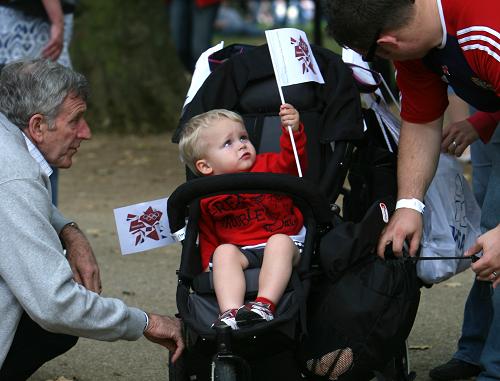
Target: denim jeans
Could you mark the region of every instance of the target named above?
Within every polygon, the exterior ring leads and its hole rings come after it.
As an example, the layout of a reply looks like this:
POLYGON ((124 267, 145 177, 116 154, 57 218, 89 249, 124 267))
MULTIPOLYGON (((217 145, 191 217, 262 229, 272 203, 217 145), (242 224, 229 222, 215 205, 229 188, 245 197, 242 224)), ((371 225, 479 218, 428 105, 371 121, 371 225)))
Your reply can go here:
MULTIPOLYGON (((483 370, 476 381, 500 380, 500 289, 493 291, 490 283, 475 280, 470 292, 465 306, 461 337, 458 343, 458 349, 453 357, 470 363, 482 365, 483 370)), ((475 150, 473 146, 471 152, 474 171, 477 163, 481 174, 476 180, 478 184, 474 190, 478 201, 482 201, 482 219, 481 223, 483 231, 490 229, 498 224, 500 220, 500 129, 498 127, 488 145, 483 145, 482 156, 476 164, 474 160, 475 150), (485 185, 486 173, 480 171, 488 167, 487 160, 480 161, 489 157, 491 165, 487 183, 485 185), (479 189, 484 189, 483 193, 479 189)), ((475 175, 473 171, 473 185, 475 175)))
POLYGON ((488 148, 490 148, 479 139, 470 145, 472 170, 472 189, 475 197, 480 207, 482 206, 491 171, 491 159, 488 148))
POLYGON ((212 46, 212 41, 215 21, 220 3, 215 4, 203 7, 199 7, 195 4, 195 0, 172 0, 169 7, 170 29, 172 40, 181 61, 188 71, 193 72, 197 60, 202 53, 212 46))
POLYGON ((458 349, 453 357, 472 364, 479 365, 481 356, 490 328, 493 314, 492 297, 493 293, 491 283, 482 281, 475 280, 471 289, 465 305, 462 329, 462 334, 458 342, 458 349))

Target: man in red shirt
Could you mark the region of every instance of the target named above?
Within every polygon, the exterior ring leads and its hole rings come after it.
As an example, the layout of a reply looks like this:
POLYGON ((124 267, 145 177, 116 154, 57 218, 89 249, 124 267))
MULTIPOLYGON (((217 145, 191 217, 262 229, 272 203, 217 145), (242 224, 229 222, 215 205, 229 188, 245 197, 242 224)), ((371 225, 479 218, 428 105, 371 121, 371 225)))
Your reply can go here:
MULTIPOLYGON (((199 241, 203 269, 213 272, 214 287, 221 314, 213 326, 229 326, 233 329, 259 321, 273 320, 275 308, 289 281, 293 266, 300 260, 300 248, 304 239, 303 216, 289 197, 275 194, 230 194, 205 198, 200 202, 199 241), (257 300, 244 305, 245 285, 244 268, 261 267, 257 300)), ((197 175, 208 176, 245 172, 265 172, 297 174, 292 145, 285 126, 292 128, 301 167, 306 165, 306 137, 296 109, 288 104, 283 104, 280 111, 283 133, 280 140, 280 153, 265 153, 257 155, 254 147, 250 141, 241 116, 228 110, 213 110, 192 118, 185 126, 179 144, 182 160, 197 175)))
MULTIPOLYGON (((394 60, 397 73, 397 82, 401 91, 402 121, 398 160, 398 201, 395 212, 380 239, 377 251, 382 258, 386 246, 390 244, 397 255, 401 255, 404 241, 408 240, 410 255, 415 255, 420 244, 422 233, 423 198, 436 169, 442 135, 443 114, 448 104, 447 87, 452 86, 456 94, 480 111, 468 119, 484 142, 489 140, 500 119, 500 15, 500 2, 495 0, 381 0, 328 0, 329 33, 341 44, 364 54, 366 60, 371 60, 375 55, 394 60)), ((493 161, 490 179, 482 210, 482 227, 485 232, 465 254, 470 255, 483 250, 483 257, 471 266, 480 280, 491 281, 494 287, 500 284, 500 208, 500 147, 497 142, 491 142, 498 157, 493 161)), ((483 371, 477 380, 500 379, 500 356, 495 348, 500 341, 500 293, 493 293, 492 300, 495 311, 487 339, 480 352, 483 371)), ((462 143, 455 140, 450 143, 449 150, 453 152, 462 143)))

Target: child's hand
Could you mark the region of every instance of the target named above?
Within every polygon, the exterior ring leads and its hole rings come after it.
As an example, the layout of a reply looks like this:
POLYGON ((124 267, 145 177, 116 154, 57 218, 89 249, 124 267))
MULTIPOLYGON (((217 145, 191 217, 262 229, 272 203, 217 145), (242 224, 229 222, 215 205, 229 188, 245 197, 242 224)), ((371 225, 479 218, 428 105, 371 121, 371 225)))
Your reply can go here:
POLYGON ((299 113, 292 105, 288 104, 285 103, 280 106, 280 110, 279 115, 281 119, 281 124, 286 127, 291 126, 293 131, 295 132, 298 130, 300 121, 299 117, 299 113))

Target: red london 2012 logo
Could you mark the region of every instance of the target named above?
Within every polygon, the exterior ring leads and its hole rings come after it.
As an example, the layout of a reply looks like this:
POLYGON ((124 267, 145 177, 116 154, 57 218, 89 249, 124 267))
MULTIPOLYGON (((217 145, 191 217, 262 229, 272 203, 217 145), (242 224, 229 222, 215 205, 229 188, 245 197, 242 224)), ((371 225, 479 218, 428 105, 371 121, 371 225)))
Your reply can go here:
POLYGON ((168 237, 164 233, 164 229, 160 222, 163 213, 161 211, 148 207, 146 211, 139 215, 127 214, 127 219, 130 223, 129 232, 135 236, 135 244, 136 246, 144 242, 146 239, 159 240, 168 237))
POLYGON ((291 44, 295 45, 295 56, 298 60, 298 61, 302 63, 302 72, 303 74, 307 72, 312 71, 315 75, 316 73, 312 59, 312 55, 308 44, 304 40, 300 35, 298 42, 294 37, 290 37, 291 44))

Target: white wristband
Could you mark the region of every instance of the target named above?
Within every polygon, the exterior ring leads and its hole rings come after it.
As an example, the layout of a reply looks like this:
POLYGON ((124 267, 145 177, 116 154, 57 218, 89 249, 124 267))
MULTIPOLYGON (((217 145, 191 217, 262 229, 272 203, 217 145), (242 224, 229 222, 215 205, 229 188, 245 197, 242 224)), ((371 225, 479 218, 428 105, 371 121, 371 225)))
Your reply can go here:
POLYGON ((420 200, 413 198, 411 199, 401 199, 397 201, 395 209, 406 208, 412 209, 417 211, 422 214, 423 214, 425 207, 425 206, 420 200))

